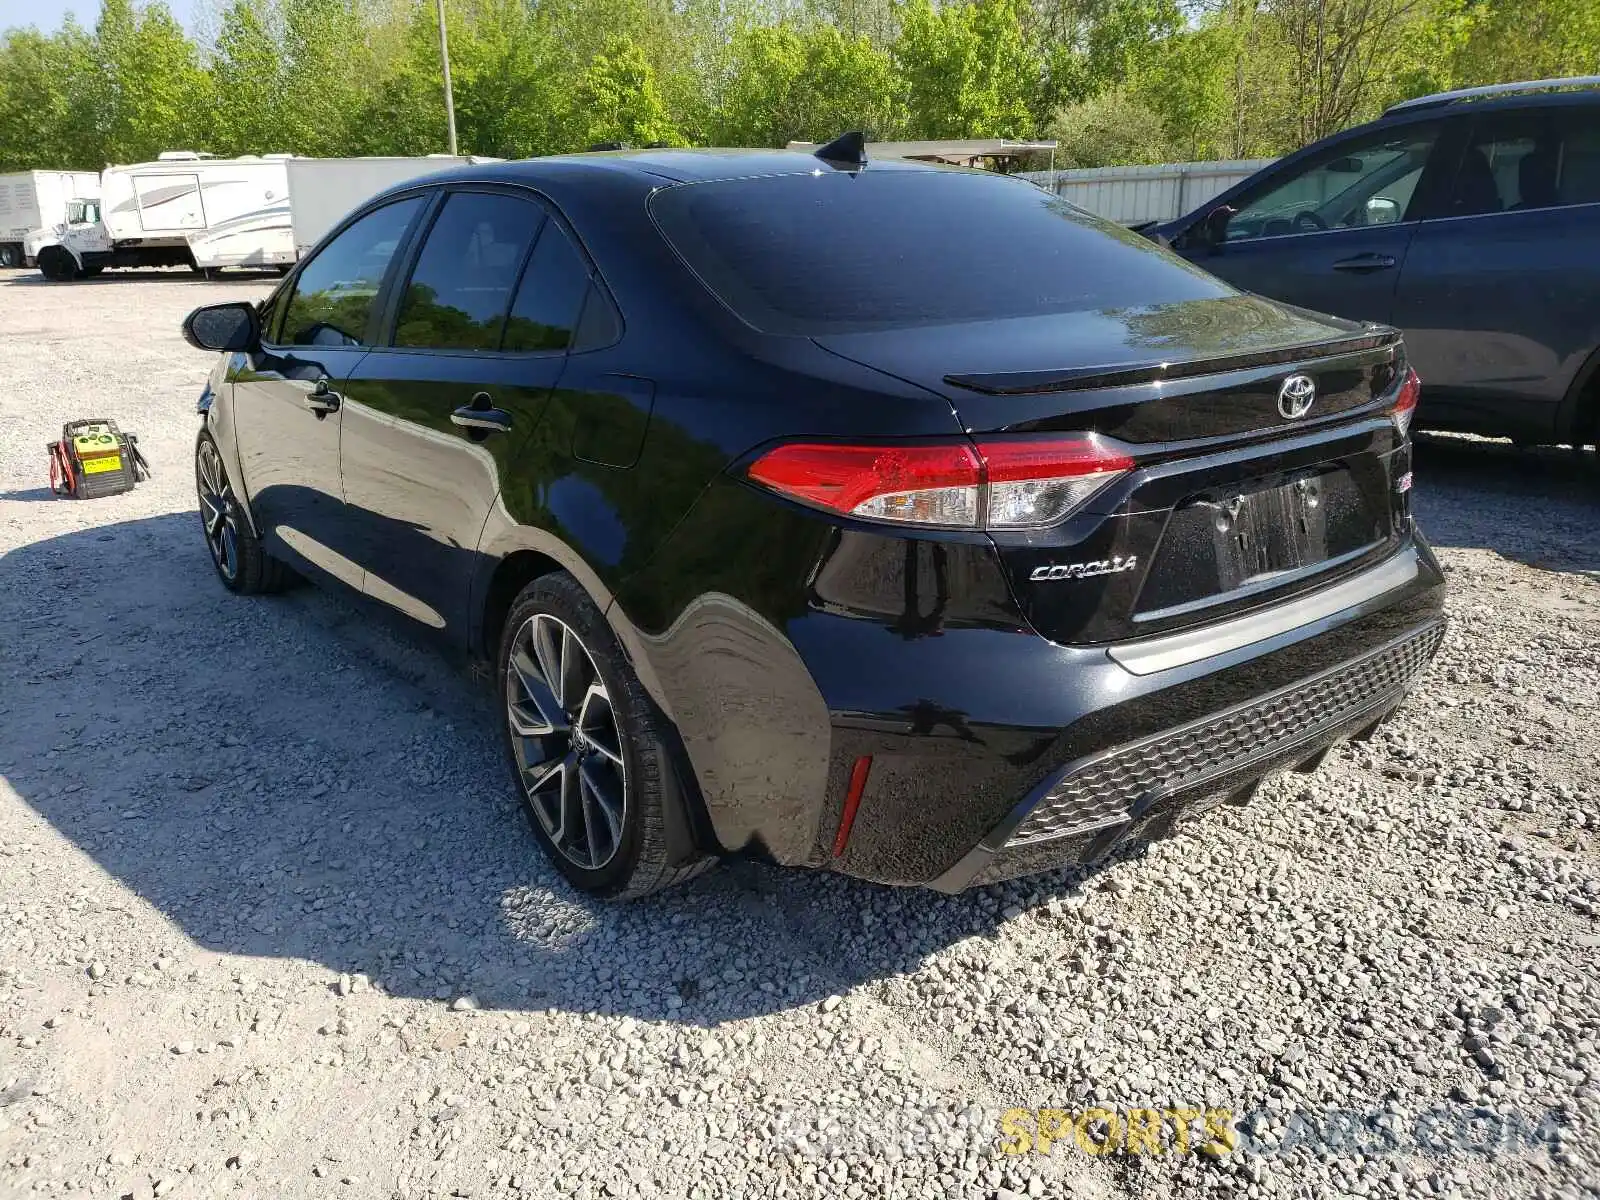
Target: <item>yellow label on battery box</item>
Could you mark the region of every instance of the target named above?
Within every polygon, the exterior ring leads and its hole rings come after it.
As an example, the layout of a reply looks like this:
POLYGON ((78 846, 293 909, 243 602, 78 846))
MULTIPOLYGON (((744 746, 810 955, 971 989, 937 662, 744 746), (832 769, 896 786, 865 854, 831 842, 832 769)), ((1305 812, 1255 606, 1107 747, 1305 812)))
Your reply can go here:
POLYGON ((96 458, 83 460, 82 465, 82 473, 87 474, 104 473, 119 470, 122 466, 122 460, 118 453, 96 458))

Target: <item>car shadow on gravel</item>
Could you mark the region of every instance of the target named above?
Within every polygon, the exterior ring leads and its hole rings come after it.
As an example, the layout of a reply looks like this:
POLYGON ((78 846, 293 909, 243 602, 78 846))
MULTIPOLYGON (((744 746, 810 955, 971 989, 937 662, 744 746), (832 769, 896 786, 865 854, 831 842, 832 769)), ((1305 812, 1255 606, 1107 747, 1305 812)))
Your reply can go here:
POLYGON ((1422 433, 1414 446, 1415 508, 1425 534, 1434 545, 1486 549, 1542 570, 1592 572, 1600 569, 1600 462, 1557 447, 1518 448, 1508 442, 1422 433))
MULTIPOLYGON (((470 993, 482 1007, 620 1013, 703 1025, 807 1004, 917 966, 957 940, 989 934, 1012 906, 1079 888, 1081 875, 1061 873, 953 897, 735 861, 682 888, 630 905, 596 903, 572 891, 544 861, 510 791, 489 691, 436 650, 358 607, 308 587, 274 598, 235 598, 216 582, 193 514, 173 514, 86 529, 22 546, 0 559, 0 776, 33 811, 206 951, 312 961, 336 973, 366 973, 391 994, 446 1001, 470 993)), ((84 902, 85 958, 105 958, 113 980, 150 964, 117 959, 124 898, 104 892, 84 902)))

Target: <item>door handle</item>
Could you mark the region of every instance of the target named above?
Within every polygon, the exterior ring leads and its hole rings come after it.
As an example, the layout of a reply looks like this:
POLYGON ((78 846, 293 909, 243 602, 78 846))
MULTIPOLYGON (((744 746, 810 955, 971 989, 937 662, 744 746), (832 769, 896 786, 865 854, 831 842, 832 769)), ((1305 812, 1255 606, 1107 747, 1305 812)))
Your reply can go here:
POLYGON ((318 380, 313 390, 305 395, 303 402, 305 407, 320 418, 339 410, 343 397, 329 387, 329 380, 325 377, 318 380))
POLYGON ((471 404, 455 409, 451 415, 451 422, 457 426, 486 433, 510 431, 512 424, 511 414, 493 406, 492 399, 488 393, 480 392, 473 397, 471 404))
POLYGON ((1366 253, 1337 261, 1332 264, 1334 270, 1352 273, 1369 273, 1393 268, 1397 261, 1391 256, 1374 253, 1366 253))

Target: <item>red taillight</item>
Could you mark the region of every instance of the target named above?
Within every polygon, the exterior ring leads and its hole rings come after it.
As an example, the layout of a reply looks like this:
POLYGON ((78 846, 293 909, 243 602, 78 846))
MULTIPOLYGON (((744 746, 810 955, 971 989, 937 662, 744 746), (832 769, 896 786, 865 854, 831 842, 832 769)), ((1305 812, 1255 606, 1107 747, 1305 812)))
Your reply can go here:
POLYGON ((1063 519, 1111 480, 1134 465, 1131 458, 1094 435, 1066 437, 1021 437, 935 444, 848 445, 813 443, 782 445, 759 457, 747 470, 751 480, 797 501, 840 514, 869 520, 959 528, 1020 529, 1043 527, 1063 519))
POLYGON ((772 449, 750 466, 748 473, 753 480, 794 499, 829 511, 873 519, 972 527, 977 521, 977 492, 982 467, 970 443, 936 445, 871 445, 789 444, 772 449))
POLYGON ((1410 425, 1420 397, 1420 379, 1414 369, 1408 366, 1399 390, 1396 401, 1390 411, 1390 415, 1397 430, 1403 438, 1408 435, 1410 425))

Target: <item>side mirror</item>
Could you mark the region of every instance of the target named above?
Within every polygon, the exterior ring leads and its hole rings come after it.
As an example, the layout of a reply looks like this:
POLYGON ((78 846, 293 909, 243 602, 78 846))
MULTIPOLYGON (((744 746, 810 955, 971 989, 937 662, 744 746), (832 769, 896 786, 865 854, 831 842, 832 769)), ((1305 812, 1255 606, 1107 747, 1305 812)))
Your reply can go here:
POLYGON ((198 307, 185 318, 182 328, 184 339, 198 349, 210 351, 242 351, 254 348, 259 343, 259 323, 255 307, 242 301, 198 307))
POLYGON ((1393 199, 1387 196, 1377 195, 1366 200, 1366 225, 1377 225, 1397 222, 1400 218, 1400 205, 1393 199))
POLYGON ((1238 210, 1225 204, 1210 211, 1202 220, 1200 227, 1201 236, 1205 244, 1214 247, 1221 245, 1226 239, 1229 223, 1238 210))

